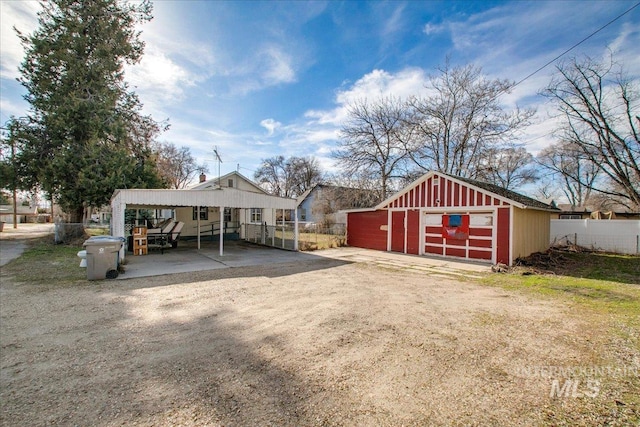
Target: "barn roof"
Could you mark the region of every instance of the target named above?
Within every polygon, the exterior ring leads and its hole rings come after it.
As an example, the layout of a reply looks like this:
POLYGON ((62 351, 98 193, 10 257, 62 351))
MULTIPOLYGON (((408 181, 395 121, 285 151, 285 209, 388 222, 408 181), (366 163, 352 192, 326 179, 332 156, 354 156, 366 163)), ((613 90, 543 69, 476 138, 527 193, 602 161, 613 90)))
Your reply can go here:
POLYGON ((447 174, 442 174, 448 176, 451 178, 459 180, 480 188, 500 196, 511 200, 530 208, 559 211, 559 209, 547 204, 532 198, 496 185, 472 179, 459 177, 447 174))

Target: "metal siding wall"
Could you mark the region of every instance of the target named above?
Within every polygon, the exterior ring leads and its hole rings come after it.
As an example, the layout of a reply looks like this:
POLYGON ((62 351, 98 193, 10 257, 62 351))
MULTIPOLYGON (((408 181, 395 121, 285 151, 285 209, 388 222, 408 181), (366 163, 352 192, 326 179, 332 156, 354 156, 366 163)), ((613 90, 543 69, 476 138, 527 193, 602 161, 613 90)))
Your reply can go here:
POLYGON ((526 210, 514 208, 513 235, 513 260, 519 257, 525 257, 533 253, 546 251, 550 245, 550 225, 551 213, 549 212, 534 210, 526 210))
POLYGON ((379 210, 370 212, 355 212, 347 214, 347 243, 349 246, 366 248, 371 249, 385 251, 387 250, 387 230, 383 227, 387 225, 387 220, 388 210, 379 210))

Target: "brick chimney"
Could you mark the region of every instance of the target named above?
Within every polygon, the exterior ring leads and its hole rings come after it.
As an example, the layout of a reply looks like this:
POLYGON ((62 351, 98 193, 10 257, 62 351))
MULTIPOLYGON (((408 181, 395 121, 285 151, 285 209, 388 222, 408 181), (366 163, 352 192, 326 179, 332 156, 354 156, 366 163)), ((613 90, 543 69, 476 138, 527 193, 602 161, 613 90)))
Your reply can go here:
POLYGON ((199 182, 202 183, 206 181, 206 175, 203 173, 201 173, 199 177, 199 182))

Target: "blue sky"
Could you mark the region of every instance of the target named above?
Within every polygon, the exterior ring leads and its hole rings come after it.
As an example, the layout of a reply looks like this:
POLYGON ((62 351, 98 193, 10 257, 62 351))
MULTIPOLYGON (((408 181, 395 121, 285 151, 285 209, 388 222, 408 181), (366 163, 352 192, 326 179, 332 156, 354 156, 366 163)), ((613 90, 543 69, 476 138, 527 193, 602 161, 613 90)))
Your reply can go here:
MULTIPOLYGON (((218 174, 212 148, 217 146, 223 161, 220 172, 230 172, 240 166, 240 172, 251 178, 261 159, 278 155, 315 156, 328 172, 336 169, 330 154, 335 146, 348 103, 354 99, 375 98, 384 95, 407 96, 424 92, 428 77, 449 58, 452 65, 476 64, 490 77, 520 80, 637 3, 633 1, 449 1, 329 2, 185 1, 154 1, 154 20, 140 27, 146 46, 143 62, 127 69, 127 78, 144 104, 144 110, 158 120, 169 119, 172 128, 159 139, 190 148, 195 157, 209 165, 209 177, 218 174)), ((11 115, 24 116, 29 106, 22 100, 23 90, 15 79, 23 53, 12 26, 29 33, 36 28, 37 1, 1 1, 1 91, 0 118, 3 124, 11 115)), ((602 59, 610 49, 634 79, 640 79, 640 6, 569 53, 602 59)), ((507 107, 534 107, 538 111, 535 122, 521 138, 533 154, 552 142, 550 134, 554 123, 551 106, 536 94, 550 82, 552 65, 522 83, 500 101, 507 107)))

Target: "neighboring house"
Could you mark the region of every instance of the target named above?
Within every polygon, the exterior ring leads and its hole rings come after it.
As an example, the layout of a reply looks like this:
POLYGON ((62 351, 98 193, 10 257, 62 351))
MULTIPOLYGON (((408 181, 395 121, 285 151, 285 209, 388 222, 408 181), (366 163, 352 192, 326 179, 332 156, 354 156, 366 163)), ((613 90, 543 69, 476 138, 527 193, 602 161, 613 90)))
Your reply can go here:
POLYGON ((335 224, 346 224, 346 213, 340 211, 351 209, 364 208, 376 204, 380 200, 373 191, 323 184, 317 184, 298 197, 298 217, 299 223, 306 226, 314 224, 330 225, 335 224))
POLYGON ((558 207, 561 211, 556 215, 554 215, 553 219, 627 219, 636 220, 640 219, 640 212, 612 211, 614 210, 603 211, 586 206, 577 206, 569 204, 557 204, 558 207))
POLYGON ((516 258, 528 256, 532 253, 545 250, 549 247, 551 215, 557 213, 558 209, 536 200, 491 184, 436 172, 429 172, 373 208, 347 211, 347 243, 351 246, 419 255, 434 255, 512 265, 516 258))
MULTIPOLYGON (((16 208, 16 220, 18 224, 23 223, 32 222, 36 222, 38 217, 37 207, 34 207, 18 205, 16 208)), ((7 223, 13 224, 14 209, 13 205, 0 205, 0 221, 7 223)), ((47 217, 50 215, 46 215, 47 217)))

